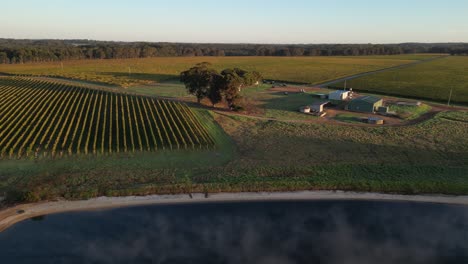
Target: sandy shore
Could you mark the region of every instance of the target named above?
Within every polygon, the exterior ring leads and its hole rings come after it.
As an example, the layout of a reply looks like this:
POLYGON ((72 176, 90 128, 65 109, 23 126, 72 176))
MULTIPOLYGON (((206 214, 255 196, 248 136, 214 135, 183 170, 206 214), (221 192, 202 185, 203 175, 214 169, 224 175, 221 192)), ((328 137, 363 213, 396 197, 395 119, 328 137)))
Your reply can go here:
POLYGON ((333 191, 303 191, 299 192, 252 193, 228 193, 210 194, 207 199, 204 194, 192 194, 192 197, 186 194, 174 195, 156 195, 136 197, 137 196, 121 197, 101 197, 88 200, 76 201, 58 201, 19 205, 0 211, 0 232, 21 221, 38 216, 64 212, 92 210, 144 205, 169 204, 200 203, 208 202, 261 201, 282 201, 295 200, 299 201, 330 200, 369 200, 392 201, 404 201, 468 205, 468 196, 417 195, 401 195, 370 193, 364 193, 333 191))

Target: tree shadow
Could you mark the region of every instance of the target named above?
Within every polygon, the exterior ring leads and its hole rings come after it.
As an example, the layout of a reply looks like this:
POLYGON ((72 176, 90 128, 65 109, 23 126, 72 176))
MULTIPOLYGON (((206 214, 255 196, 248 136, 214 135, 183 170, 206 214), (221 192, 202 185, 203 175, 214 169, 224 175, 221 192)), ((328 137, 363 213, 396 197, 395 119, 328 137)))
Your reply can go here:
POLYGON ((178 80, 179 77, 177 75, 163 74, 141 73, 135 73, 113 72, 99 72, 100 75, 104 75, 111 76, 115 78, 125 78, 130 80, 149 81, 159 82, 164 81, 173 81, 178 80))
POLYGON ((297 112, 299 108, 304 106, 313 104, 314 102, 321 101, 321 99, 315 97, 311 94, 307 93, 291 93, 285 94, 282 92, 276 92, 271 94, 272 98, 267 99, 263 99, 259 100, 262 102, 264 108, 268 109, 288 111, 297 112))
POLYGON ((340 122, 353 123, 358 123, 362 124, 363 123, 367 123, 367 118, 364 116, 357 116, 345 114, 339 114, 335 116, 335 120, 342 121, 340 122))

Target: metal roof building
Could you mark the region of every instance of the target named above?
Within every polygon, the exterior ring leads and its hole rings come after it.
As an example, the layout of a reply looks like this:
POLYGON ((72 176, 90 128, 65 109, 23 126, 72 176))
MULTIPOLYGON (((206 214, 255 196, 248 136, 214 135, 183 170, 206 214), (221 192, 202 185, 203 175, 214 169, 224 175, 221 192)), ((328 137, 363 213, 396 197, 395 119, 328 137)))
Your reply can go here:
POLYGON ((363 96, 365 97, 360 97, 350 101, 346 108, 346 109, 350 111, 361 112, 373 113, 373 112, 377 111, 380 106, 383 106, 383 99, 378 97, 372 96, 363 96))
POLYGON ((346 100, 348 97, 350 92, 348 91, 339 90, 329 93, 328 98, 328 99, 333 100, 341 101, 342 100, 346 100))
POLYGON ((324 106, 330 103, 327 101, 325 102, 316 102, 311 105, 311 108, 313 112, 315 112, 320 113, 324 111, 324 106))

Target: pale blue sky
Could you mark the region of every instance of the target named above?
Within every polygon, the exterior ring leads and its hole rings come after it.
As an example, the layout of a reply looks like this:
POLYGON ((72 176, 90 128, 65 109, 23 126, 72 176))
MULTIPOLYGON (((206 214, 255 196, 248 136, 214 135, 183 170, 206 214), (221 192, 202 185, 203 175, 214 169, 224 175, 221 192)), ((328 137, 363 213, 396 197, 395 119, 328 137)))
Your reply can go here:
POLYGON ((321 0, 287 0, 283 1, 241 0, 222 1, 208 0, 170 0, 164 1, 152 0, 73 0, 2 0, 0 20, 0 38, 39 38, 117 40, 128 41, 142 41, 242 43, 386 43, 409 42, 468 42, 468 0, 447 0, 443 1, 425 0, 394 0, 390 1, 372 0, 321 0))

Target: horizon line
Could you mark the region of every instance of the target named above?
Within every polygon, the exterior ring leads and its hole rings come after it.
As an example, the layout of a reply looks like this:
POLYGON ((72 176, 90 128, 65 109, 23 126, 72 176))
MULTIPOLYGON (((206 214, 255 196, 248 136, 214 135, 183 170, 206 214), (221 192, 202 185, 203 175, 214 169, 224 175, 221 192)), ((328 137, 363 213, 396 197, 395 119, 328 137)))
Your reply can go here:
POLYGON ((414 44, 468 44, 468 42, 415 42, 410 41, 408 42, 400 42, 378 43, 368 42, 356 43, 352 42, 348 43, 344 42, 335 42, 307 43, 273 43, 251 42, 195 42, 173 41, 156 41, 140 40, 136 41, 114 40, 104 40, 80 38, 39 38, 4 38, 0 37, 0 40, 18 40, 47 41, 47 40, 54 41, 79 41, 102 42, 129 43, 142 43, 175 44, 194 44, 207 45, 211 44, 226 45, 391 45, 414 44))

